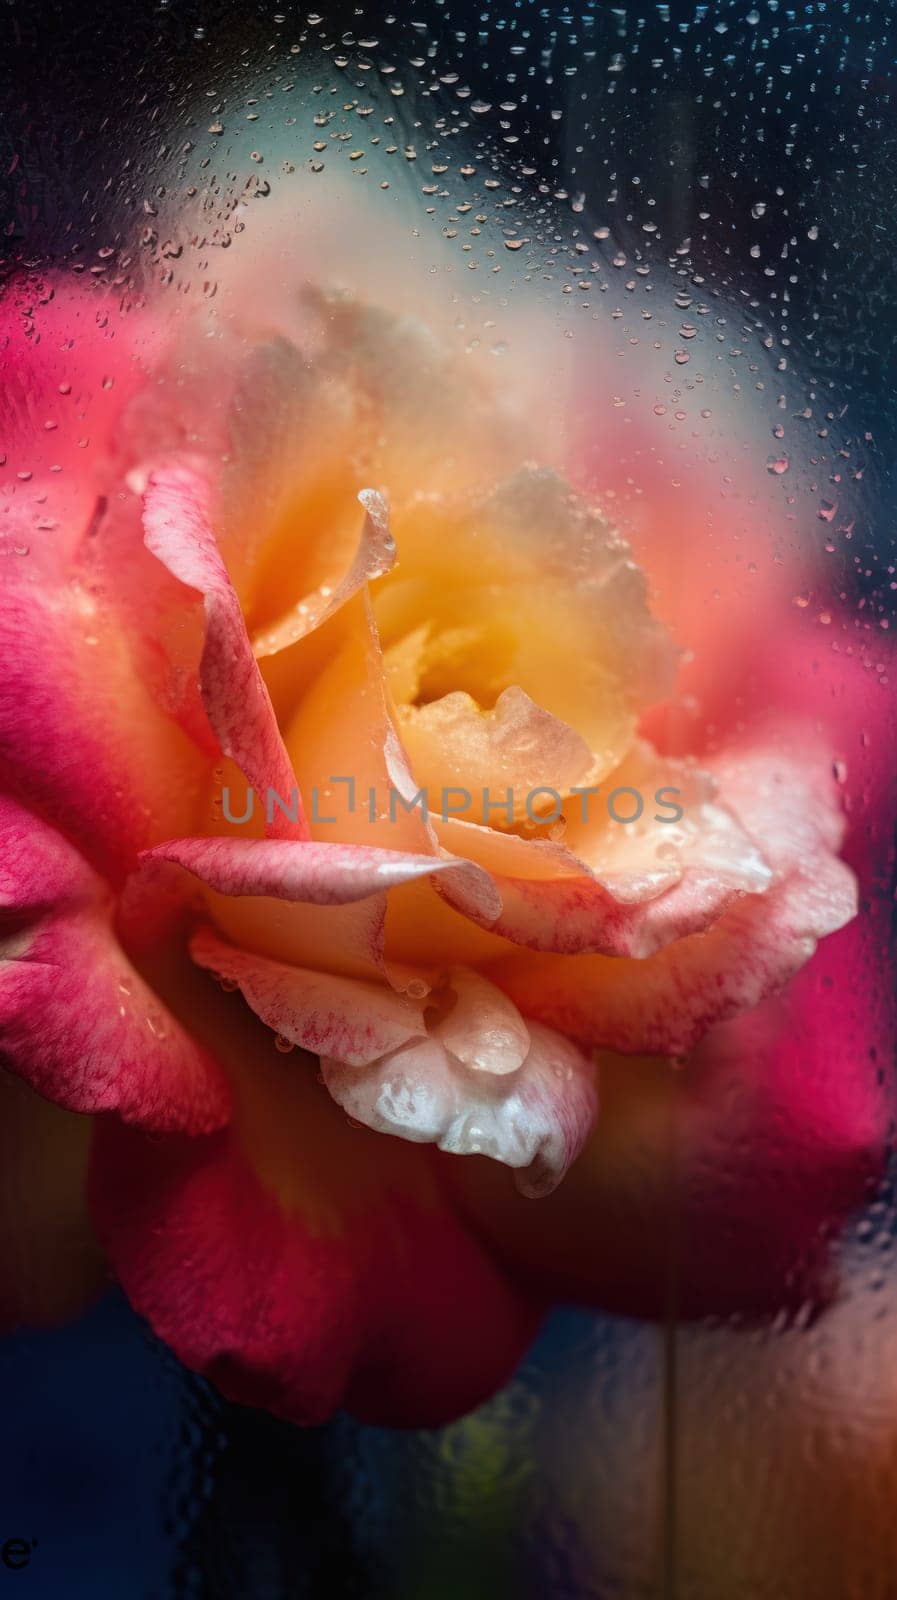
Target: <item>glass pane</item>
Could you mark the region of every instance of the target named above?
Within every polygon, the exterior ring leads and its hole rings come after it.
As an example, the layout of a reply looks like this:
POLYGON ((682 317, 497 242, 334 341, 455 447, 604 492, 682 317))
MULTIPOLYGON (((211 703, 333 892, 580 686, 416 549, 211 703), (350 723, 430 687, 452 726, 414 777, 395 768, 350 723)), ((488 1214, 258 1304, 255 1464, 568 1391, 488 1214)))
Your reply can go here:
POLYGON ((9 5, 0 124, 0 568, 3 956, 0 972, 2 1448, 0 1563, 45 1594, 661 1597, 665 1600, 888 1600, 894 1592, 893 964, 894 351, 892 13, 827 4, 475 7, 458 0, 302 10, 139 2, 131 8, 9 5))

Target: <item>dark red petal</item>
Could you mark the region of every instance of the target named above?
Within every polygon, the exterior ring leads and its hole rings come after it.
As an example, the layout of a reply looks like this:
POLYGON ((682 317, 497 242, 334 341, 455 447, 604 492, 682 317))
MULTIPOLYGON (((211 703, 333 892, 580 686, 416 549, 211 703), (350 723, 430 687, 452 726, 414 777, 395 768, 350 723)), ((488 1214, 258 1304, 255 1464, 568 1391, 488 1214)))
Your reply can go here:
POLYGON ((467 1411, 505 1382, 537 1325, 534 1303, 515 1291, 449 1209, 433 1176, 430 1152, 351 1126, 318 1082, 313 1060, 298 1052, 284 1059, 267 1033, 235 1002, 229 1034, 239 1081, 235 1126, 210 1138, 153 1140, 110 1119, 97 1128, 90 1193, 98 1232, 130 1301, 187 1365, 206 1374, 230 1397, 300 1423, 317 1423, 340 1405, 371 1421, 402 1425, 435 1424, 467 1411))
POLYGON ((835 1278, 828 1251, 831 1233, 867 1195, 884 1168, 895 1108, 893 1089, 881 1076, 894 1052, 894 1001, 878 956, 884 931, 879 918, 857 920, 826 940, 786 993, 708 1032, 697 1051, 679 1067, 660 1059, 604 1057, 599 1068, 601 1116, 585 1149, 557 1193, 529 1208, 485 1161, 454 1162, 446 1170, 473 1223, 515 1270, 525 1269, 544 1292, 590 1302, 629 1315, 662 1315, 674 1302, 681 1316, 764 1314, 830 1296, 835 1278))

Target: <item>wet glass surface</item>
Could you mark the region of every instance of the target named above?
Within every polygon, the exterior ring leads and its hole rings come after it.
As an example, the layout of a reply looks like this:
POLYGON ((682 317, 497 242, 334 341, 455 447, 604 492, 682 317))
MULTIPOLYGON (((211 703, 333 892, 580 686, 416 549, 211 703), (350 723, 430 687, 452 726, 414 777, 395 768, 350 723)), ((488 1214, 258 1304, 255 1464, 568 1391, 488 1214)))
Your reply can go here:
MULTIPOLYGON (((10 1334, 0 1350, 5 1436, 0 1464, 0 1536, 38 1540, 20 1587, 45 1595, 491 1597, 627 1600, 890 1600, 897 1590, 897 1279, 894 1272, 892 988, 895 513, 895 13, 890 5, 738 3, 693 6, 363 5, 310 12, 171 3, 151 8, 6 6, 0 186, 4 288, 27 323, 49 330, 48 274, 110 290, 103 312, 117 331, 149 301, 181 308, 247 292, 280 303, 303 278, 405 301, 510 389, 538 362, 546 456, 620 516, 677 639, 707 656, 737 640, 738 671, 700 695, 689 681, 663 733, 672 752, 717 748, 724 727, 801 714, 824 723, 827 755, 850 823, 849 857, 863 885, 857 932, 804 969, 782 1047, 731 1032, 642 1099, 621 1056, 605 1062, 606 1135, 522 1229, 487 1172, 459 1181, 456 1203, 509 1272, 534 1267, 561 1300, 511 1383, 467 1418, 435 1431, 367 1426, 344 1415, 305 1432, 222 1400, 154 1341, 115 1292, 70 1326, 10 1334)), ((19 1142, 6 1167, 8 1191, 26 1193, 30 1169, 19 1142)), ((0 445, 4 471, 26 483, 29 463, 0 445)))

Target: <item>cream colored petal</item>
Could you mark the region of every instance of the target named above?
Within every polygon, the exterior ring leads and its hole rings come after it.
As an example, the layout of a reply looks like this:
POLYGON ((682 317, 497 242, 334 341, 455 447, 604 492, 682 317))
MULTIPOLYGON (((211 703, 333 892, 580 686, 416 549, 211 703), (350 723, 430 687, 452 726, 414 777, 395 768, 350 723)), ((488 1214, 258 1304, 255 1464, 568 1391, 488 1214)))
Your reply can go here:
POLYGON ((335 555, 334 570, 312 590, 300 598, 275 622, 257 631, 252 641, 256 658, 274 655, 302 639, 319 627, 353 596, 365 583, 385 573, 395 561, 396 547, 389 526, 386 503, 382 495, 371 489, 363 489, 356 495, 365 513, 357 547, 348 565, 341 572, 339 552, 335 555))
POLYGON ((515 1170, 519 1189, 535 1198, 555 1188, 584 1144, 597 1110, 593 1065, 570 1041, 537 1023, 530 1030, 530 1048, 520 1068, 500 1075, 474 1070, 455 1060, 437 1037, 411 1043, 360 1069, 330 1058, 321 1059, 322 1074, 329 1091, 350 1116, 376 1130, 418 1143, 434 1143, 451 1154, 482 1154, 515 1170))
POLYGON ((453 1008, 432 1030, 452 1056, 466 1066, 476 1070, 499 1074, 517 1071, 529 1053, 531 1042, 529 1031, 516 1006, 495 986, 469 968, 457 968, 449 974, 449 986, 456 999, 453 1008))
POLYGON ((646 582, 629 549, 597 507, 575 494, 557 473, 528 466, 490 492, 446 495, 427 488, 395 510, 394 526, 401 559, 395 577, 378 587, 373 601, 388 664, 398 673, 392 686, 404 737, 428 746, 420 754, 427 773, 433 768, 429 748, 447 733, 454 743, 461 707, 450 695, 463 692, 486 714, 512 686, 534 705, 579 736, 591 753, 591 770, 601 779, 621 762, 635 733, 637 717, 649 704, 662 700, 672 687, 678 657, 665 630, 650 613, 646 582), (433 710, 446 697, 450 706, 433 710))
MULTIPOLYGON (((766 894, 773 882, 773 871, 757 841, 719 793, 712 773, 662 758, 646 743, 638 740, 627 761, 593 791, 571 793, 564 802, 564 823, 538 833, 531 837, 480 827, 458 818, 435 826, 443 850, 475 861, 492 875, 503 906, 498 916, 489 919, 489 931, 532 949, 572 956, 589 952, 644 958, 672 942, 709 929, 739 896, 766 894), (632 822, 615 820, 636 814, 632 822)), ((444 882, 438 890, 452 904, 456 904, 451 883, 444 882)))
POLYGON ((357 465, 376 469, 375 481, 387 482, 392 497, 398 502, 426 487, 456 490, 490 481, 497 471, 504 472, 520 454, 520 409, 466 359, 456 344, 441 338, 418 317, 366 302, 346 292, 309 287, 303 292, 306 305, 317 313, 321 332, 313 351, 314 362, 329 386, 342 387, 352 411, 351 453, 357 465))
MULTIPOLYGON (((684 1054, 716 1022, 753 1006, 779 988, 810 959, 820 939, 844 926, 857 912, 857 885, 852 871, 834 854, 843 824, 825 753, 794 729, 792 755, 757 746, 720 761, 721 786, 746 829, 760 839, 774 875, 765 893, 736 896, 710 928, 669 939, 644 960, 613 959, 603 954, 535 954, 529 950, 499 962, 489 972, 528 1017, 533 1016, 591 1046, 604 1046, 626 1053, 684 1054)), ((663 917, 666 901, 680 894, 677 888, 649 904, 651 919, 663 917)))
MULTIPOLYGON (((513 685, 502 692, 491 710, 482 710, 468 693, 454 692, 424 706, 397 706, 395 722, 417 783, 428 790, 432 812, 438 816, 445 810, 440 790, 449 786, 462 786, 471 792, 470 816, 474 820, 484 819, 483 790, 489 791, 488 798, 500 803, 510 790, 509 802, 516 817, 526 817, 529 798, 538 787, 549 786, 562 794, 586 777, 592 765, 592 752, 577 732, 538 705, 521 689, 513 685)), ((543 796, 540 803, 551 806, 551 798, 543 796)))

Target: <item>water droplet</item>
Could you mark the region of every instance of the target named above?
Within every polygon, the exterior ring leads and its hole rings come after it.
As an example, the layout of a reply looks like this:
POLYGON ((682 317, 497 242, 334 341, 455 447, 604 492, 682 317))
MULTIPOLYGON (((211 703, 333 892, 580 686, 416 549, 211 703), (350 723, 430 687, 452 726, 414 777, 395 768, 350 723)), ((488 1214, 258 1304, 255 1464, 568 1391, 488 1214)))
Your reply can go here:
POLYGON ((163 1039, 167 1036, 168 1030, 165 1018, 161 1011, 157 1010, 147 1012, 146 1020, 149 1030, 156 1039, 163 1039))

